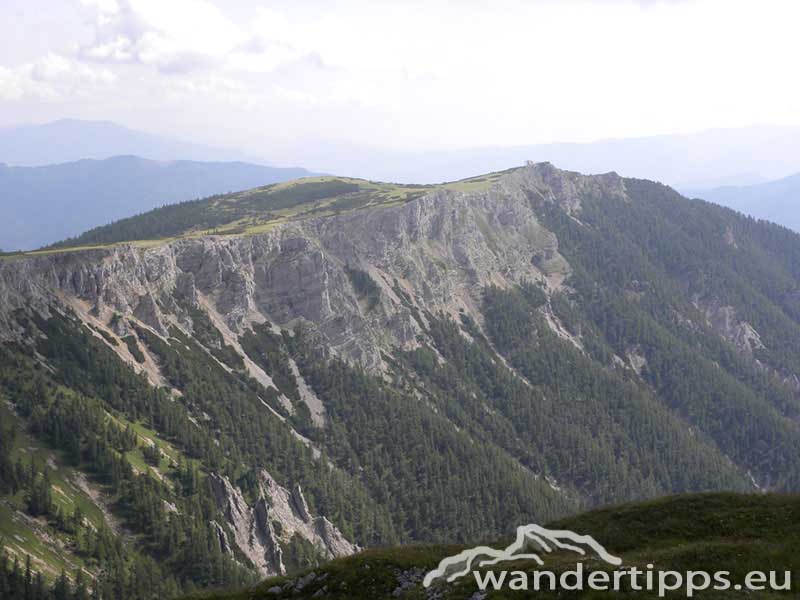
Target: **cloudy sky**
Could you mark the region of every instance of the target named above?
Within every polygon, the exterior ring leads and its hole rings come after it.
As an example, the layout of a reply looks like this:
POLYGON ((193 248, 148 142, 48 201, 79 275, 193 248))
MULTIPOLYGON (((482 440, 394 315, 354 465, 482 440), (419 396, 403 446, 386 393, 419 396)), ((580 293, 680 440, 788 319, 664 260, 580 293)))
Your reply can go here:
POLYGON ((800 79, 796 75, 800 44, 800 1, 678 0, 442 1, 324 0, 1 0, 0 5, 0 126, 65 118, 110 119, 139 129, 265 154, 265 149, 324 140, 414 150, 591 140, 760 124, 800 124, 800 79))

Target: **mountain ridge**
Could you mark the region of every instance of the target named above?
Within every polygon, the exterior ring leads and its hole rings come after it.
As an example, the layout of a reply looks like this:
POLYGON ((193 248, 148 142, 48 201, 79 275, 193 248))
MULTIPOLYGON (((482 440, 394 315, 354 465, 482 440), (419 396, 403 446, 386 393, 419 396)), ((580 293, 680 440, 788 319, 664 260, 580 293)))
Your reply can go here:
POLYGON ((240 162, 215 163, 178 160, 156 161, 130 155, 110 157, 102 160, 88 159, 55 165, 32 167, 0 167, 0 188, 3 192, 3 201, 0 205, 0 246, 7 251, 40 247, 129 215, 146 211, 169 202, 175 203, 218 193, 312 175, 306 170, 293 168, 281 169, 240 162))
MULTIPOLYGON (((139 469, 102 488, 121 508, 134 501, 124 490, 144 487, 154 506, 175 505, 186 521, 167 508, 113 513, 148 542, 131 550, 164 563, 164 582, 174 578, 176 587, 230 585, 241 571, 255 574, 253 561, 231 544, 236 526, 214 499, 211 482, 222 476, 241 491, 243 515, 257 505, 262 468, 286 491, 301 485, 311 513, 327 519, 351 543, 362 547, 411 542, 469 542, 503 536, 521 523, 551 521, 584 508, 675 493, 715 490, 792 492, 800 488, 800 365, 793 349, 800 347, 800 236, 704 202, 688 200, 664 185, 614 175, 587 176, 542 164, 528 165, 443 186, 391 186, 332 177, 290 183, 186 205, 188 227, 156 240, 113 242, 91 248, 65 247, 0 259, 0 357, 4 362, 0 389, 28 424, 81 457, 94 457, 95 435, 117 440, 118 452, 139 469), (86 430, 77 442, 59 437, 56 416, 90 408, 147 431, 166 452, 183 455, 176 467, 156 466, 158 484, 142 482, 144 450, 119 433, 86 430)), ((321 553, 301 540, 281 539, 281 551, 295 565, 313 566, 321 553)), ((75 458, 98 486, 95 463, 75 458)), ((24 514, 19 498, 5 501, 24 514)))

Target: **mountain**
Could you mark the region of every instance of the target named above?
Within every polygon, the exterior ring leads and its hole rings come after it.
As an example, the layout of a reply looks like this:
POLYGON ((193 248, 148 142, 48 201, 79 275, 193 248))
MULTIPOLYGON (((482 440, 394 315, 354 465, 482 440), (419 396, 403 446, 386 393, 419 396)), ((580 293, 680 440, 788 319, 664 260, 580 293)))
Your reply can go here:
POLYGON ((2 193, 0 204, 0 247, 7 251, 40 247, 135 213, 145 212, 166 203, 173 203, 310 175, 306 170, 297 168, 283 169, 245 163, 215 163, 184 161, 153 161, 131 156, 119 156, 103 160, 90 160, 40 167, 11 167, 0 164, 0 189, 2 193))
POLYGON ((480 172, 503 169, 512 164, 522 164, 525 160, 546 161, 570 169, 586 173, 601 173, 613 170, 625 176, 657 180, 682 189, 710 188, 725 185, 747 185, 780 178, 800 170, 800 127, 759 126, 729 129, 715 129, 697 133, 614 139, 583 143, 554 143, 505 147, 490 147, 420 152, 393 150, 340 143, 317 143, 272 149, 275 154, 323 172, 346 174, 375 180, 434 183, 465 178, 480 172))
POLYGON ((527 160, 545 161, 585 173, 601 173, 613 170, 625 176, 657 180, 679 188, 693 191, 733 185, 740 186, 761 183, 787 176, 800 170, 800 127, 760 126, 710 130, 696 133, 613 139, 582 143, 549 143, 430 151, 396 150, 350 143, 315 140, 288 144, 266 139, 262 148, 253 151, 256 157, 235 150, 217 149, 133 130, 113 122, 101 121, 61 120, 50 123, 0 129, 0 163, 19 166, 41 166, 87 159, 105 159, 113 156, 132 155, 154 160, 186 160, 220 162, 239 161, 258 163, 262 153, 281 157, 282 164, 300 164, 316 172, 336 173, 373 180, 409 183, 437 183, 467 178, 477 173, 504 169, 527 160))
POLYGON ((588 176, 542 164, 528 165, 442 185, 396 185, 339 177, 308 178, 166 207, 98 229, 47 250, 1 257, 0 267, 0 410, 4 410, 0 455, 0 534, 8 551, 57 582, 61 567, 76 580, 79 566, 108 594, 129 598, 167 597, 201 588, 244 585, 268 575, 288 575, 364 548, 411 543, 473 543, 510 536, 519 524, 551 522, 589 508, 674 494, 725 490, 742 493, 798 491, 800 475, 800 235, 708 203, 688 200, 664 185, 610 173, 588 176))
POLYGON ((43 166, 77 161, 83 159, 106 159, 114 156, 133 155, 153 160, 172 160, 177 159, 220 162, 241 161, 253 162, 253 158, 235 151, 218 149, 134 130, 109 121, 91 121, 71 119, 64 119, 48 123, 0 128, 0 162, 16 166, 43 166))
MULTIPOLYGON (((688 565, 694 570, 711 573, 727 571, 732 585, 744 581, 749 572, 780 566, 793 572, 790 588, 797 589, 800 561, 793 549, 795 536, 799 535, 800 499, 796 496, 740 496, 728 494, 702 494, 673 497, 590 512, 555 523, 551 527, 589 534, 623 558, 625 567, 637 566, 642 574, 657 556, 659 570, 683 573, 688 565)), ((354 598, 377 600, 432 597, 462 600, 492 596, 480 592, 472 574, 449 584, 440 580, 426 591, 422 584, 423 576, 437 566, 438 561, 461 547, 426 546, 374 549, 351 557, 338 559, 318 568, 306 570, 292 577, 272 578, 246 590, 205 594, 191 597, 209 600, 272 600, 321 598, 343 600, 354 598)), ((544 568, 559 575, 576 570, 577 560, 567 552, 557 550, 547 556, 544 568)), ((564 598, 563 594, 547 590, 524 592, 511 588, 507 577, 503 590, 514 598, 529 599, 564 598)), ((531 559, 503 564, 502 569, 531 572, 538 567, 531 559)), ((729 589, 716 598, 753 598, 753 591, 729 589)), ((611 572, 592 560, 583 560, 587 574, 593 570, 611 572)), ((656 590, 621 596, 652 599, 661 597, 656 590)), ((758 598, 787 597, 763 591, 758 598)), ((607 596, 594 595, 595 598, 620 596, 621 592, 610 592, 607 596)), ((695 590, 696 598, 715 597, 695 590)), ((785 582, 782 571, 776 581, 785 582)))
POLYGON ((800 232, 800 173, 782 179, 756 185, 742 186, 727 186, 704 190, 684 190, 685 194, 691 197, 697 197, 726 206, 759 219, 771 221, 800 232))

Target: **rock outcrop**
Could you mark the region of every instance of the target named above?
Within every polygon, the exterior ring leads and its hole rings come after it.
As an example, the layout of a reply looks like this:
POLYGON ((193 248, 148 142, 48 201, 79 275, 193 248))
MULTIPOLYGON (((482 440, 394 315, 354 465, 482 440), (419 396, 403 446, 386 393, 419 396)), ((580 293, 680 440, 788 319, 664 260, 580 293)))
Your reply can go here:
MULTIPOLYGON (((241 491, 225 477, 212 474, 207 478, 218 506, 225 517, 228 528, 232 531, 234 542, 243 555, 252 563, 261 575, 280 575, 286 572, 283 556, 285 547, 297 536, 311 544, 322 559, 329 559, 353 554, 359 548, 347 540, 341 532, 326 518, 312 515, 299 485, 295 485, 291 491, 279 485, 265 469, 258 473, 258 496, 252 507, 245 501, 241 491)), ((222 548, 229 547, 227 534, 222 526, 214 523, 222 548)))
POLYGON ((752 358, 755 352, 765 347, 759 334, 751 324, 738 318, 734 306, 724 305, 716 299, 704 300, 696 298, 694 304, 704 315, 707 323, 716 333, 735 347, 740 354, 752 358))

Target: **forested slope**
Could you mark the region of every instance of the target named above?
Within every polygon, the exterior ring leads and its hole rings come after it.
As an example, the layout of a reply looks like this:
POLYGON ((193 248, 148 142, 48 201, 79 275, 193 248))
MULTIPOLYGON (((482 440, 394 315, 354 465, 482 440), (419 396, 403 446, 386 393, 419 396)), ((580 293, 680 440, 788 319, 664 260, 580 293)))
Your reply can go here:
POLYGON ((292 573, 362 547, 419 542, 474 543, 507 535, 524 522, 547 522, 595 506, 679 493, 710 491, 797 491, 800 484, 800 236, 708 204, 688 200, 653 182, 563 172, 545 163, 439 187, 401 188, 351 180, 306 182, 202 204, 219 222, 219 232, 184 231, 192 206, 182 206, 177 238, 137 245, 116 243, 153 220, 131 221, 100 249, 69 249, 0 261, 1 390, 6 412, 0 447, 1 512, 5 550, 23 572, 26 554, 49 582, 96 585, 103 598, 158 598, 203 587, 237 586, 262 576, 292 573), (46 551, 56 543, 66 562, 46 551))

